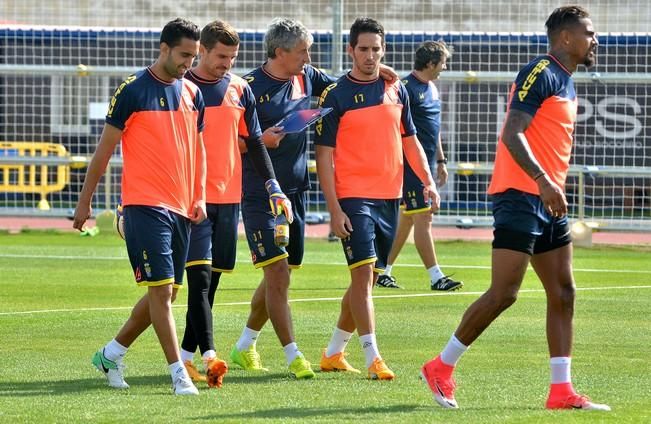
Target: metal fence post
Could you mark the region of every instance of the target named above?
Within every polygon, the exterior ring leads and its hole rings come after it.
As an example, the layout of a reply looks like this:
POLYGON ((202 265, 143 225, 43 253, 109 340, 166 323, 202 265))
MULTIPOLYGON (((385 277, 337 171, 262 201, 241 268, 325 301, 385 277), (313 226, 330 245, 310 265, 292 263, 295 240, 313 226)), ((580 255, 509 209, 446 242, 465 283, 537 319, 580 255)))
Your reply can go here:
POLYGON ((585 171, 581 170, 578 176, 578 220, 582 222, 585 220, 585 171))
POLYGON ((342 37, 343 7, 344 0, 332 0, 333 19, 332 24, 332 37, 331 50, 332 56, 332 66, 331 70, 333 75, 339 75, 342 71, 342 54, 343 44, 342 37))

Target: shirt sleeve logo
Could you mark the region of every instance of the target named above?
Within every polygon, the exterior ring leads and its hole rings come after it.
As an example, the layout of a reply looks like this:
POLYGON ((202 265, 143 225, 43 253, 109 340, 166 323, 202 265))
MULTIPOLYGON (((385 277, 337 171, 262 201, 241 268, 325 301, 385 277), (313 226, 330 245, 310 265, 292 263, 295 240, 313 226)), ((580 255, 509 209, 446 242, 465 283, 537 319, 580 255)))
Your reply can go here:
POLYGON ((329 85, 329 86, 324 89, 319 99, 319 106, 322 107, 325 101, 327 94, 338 85, 337 84, 336 82, 329 85))
POLYGON ((111 117, 113 113, 115 105, 116 105, 117 101, 117 99, 127 85, 132 82, 136 79, 136 74, 129 76, 126 80, 121 83, 114 93, 114 94, 109 104, 109 108, 107 114, 108 117, 111 117))
POLYGON ((550 61, 546 59, 543 59, 535 66, 529 74, 524 81, 522 85, 522 89, 518 93, 518 98, 521 103, 527 96, 531 87, 532 87, 541 72, 549 65, 550 61))

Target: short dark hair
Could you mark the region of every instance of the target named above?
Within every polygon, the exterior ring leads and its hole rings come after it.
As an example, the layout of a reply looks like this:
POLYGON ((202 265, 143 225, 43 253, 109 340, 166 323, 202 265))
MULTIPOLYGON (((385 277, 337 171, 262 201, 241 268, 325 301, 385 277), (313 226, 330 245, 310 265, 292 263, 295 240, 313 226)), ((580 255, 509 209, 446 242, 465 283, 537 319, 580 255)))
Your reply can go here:
POLYGON ((589 13, 583 7, 575 5, 568 6, 563 6, 554 10, 548 18, 545 24, 547 31, 547 35, 550 40, 558 34, 562 30, 579 23, 580 19, 589 18, 589 13))
POLYGON ((171 48, 173 48, 180 44, 183 38, 188 38, 195 41, 199 41, 200 37, 200 31, 197 25, 187 19, 177 18, 166 24, 161 32, 160 39, 160 43, 166 43, 171 48))
POLYGON ((414 69, 419 71, 425 69, 429 63, 438 64, 445 58, 449 58, 452 54, 453 50, 452 46, 448 46, 443 40, 433 41, 429 40, 422 43, 418 48, 415 53, 414 69))
POLYGON ((201 31, 200 42, 207 50, 212 50, 218 42, 227 46, 238 46, 240 43, 240 39, 236 30, 228 23, 220 20, 215 20, 204 27, 201 31))
POLYGON ((376 34, 380 36, 382 40, 383 45, 385 41, 385 31, 383 26, 376 20, 371 18, 365 17, 360 17, 355 20, 350 29, 349 38, 349 42, 350 46, 354 48, 358 42, 359 35, 363 33, 369 33, 376 34))

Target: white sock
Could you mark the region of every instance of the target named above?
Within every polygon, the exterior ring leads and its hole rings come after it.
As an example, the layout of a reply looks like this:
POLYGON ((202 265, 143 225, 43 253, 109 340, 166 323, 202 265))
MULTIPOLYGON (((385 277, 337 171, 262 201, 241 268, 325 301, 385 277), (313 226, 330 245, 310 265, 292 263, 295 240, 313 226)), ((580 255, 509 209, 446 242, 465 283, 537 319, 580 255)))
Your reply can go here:
POLYGON ((367 369, 371 365, 376 358, 381 358, 377 345, 376 337, 374 333, 370 333, 359 337, 362 348, 365 355, 366 365, 367 369))
POLYGON ((185 350, 181 348, 180 351, 181 360, 182 362, 186 362, 187 361, 192 362, 194 357, 194 352, 190 352, 185 350))
POLYGON ((427 269, 428 274, 429 272, 430 279, 432 282, 436 282, 441 278, 445 276, 438 265, 431 266, 433 267, 427 269))
POLYGON ((384 275, 391 276, 391 273, 393 265, 391 264, 392 265, 387 264, 383 273, 381 274, 384 275))
POLYGON ((551 377, 551 384, 571 383, 571 357, 550 357, 551 377))
POLYGON ((188 376, 187 371, 181 361, 178 361, 168 365, 169 370, 171 374, 172 380, 174 382, 180 377, 183 375, 188 376))
POLYGON ((126 353, 128 348, 123 346, 114 339, 113 338, 104 348, 103 354, 106 358, 111 361, 116 362, 120 362, 123 358, 126 353))
POLYGON ((344 351, 348 343, 352 336, 352 333, 347 332, 338 328, 335 328, 331 339, 328 345, 325 355, 329 357, 333 355, 344 351))
POLYGON ((441 360, 444 364, 452 366, 456 366, 457 363, 462 354, 468 349, 468 346, 463 345, 456 337, 454 334, 453 334, 444 349, 440 354, 441 360))
POLYGON ((208 350, 202 354, 202 361, 205 363, 217 357, 215 350, 208 350))
POLYGON ((239 339, 236 344, 238 351, 243 351, 248 349, 251 345, 255 345, 260 331, 253 330, 247 327, 245 327, 239 339))
POLYGON ((283 347, 283 348, 288 366, 289 365, 293 362, 296 357, 303 354, 298 350, 297 343, 293 342, 283 347))

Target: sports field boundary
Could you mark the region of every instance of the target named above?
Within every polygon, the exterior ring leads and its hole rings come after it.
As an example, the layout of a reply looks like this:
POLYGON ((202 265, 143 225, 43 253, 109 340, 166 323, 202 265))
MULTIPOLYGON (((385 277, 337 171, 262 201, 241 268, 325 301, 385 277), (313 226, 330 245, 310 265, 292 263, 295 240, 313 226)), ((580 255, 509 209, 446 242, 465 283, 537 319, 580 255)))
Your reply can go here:
MULTIPOLYGON (((72 221, 64 218, 7 217, 0 217, 0 230, 16 233, 26 229, 33 230, 47 230, 74 231, 72 227, 72 221)), ((433 226, 432 233, 435 240, 492 241, 492 228, 474 228, 462 229, 451 226, 433 226)), ((593 233, 592 240, 594 244, 619 245, 651 245, 651 232, 625 232, 597 231, 593 233)), ((305 226, 306 237, 326 239, 329 232, 329 224, 318 224, 305 226)), ((244 235, 243 226, 240 222, 239 231, 240 235, 244 235)), ((94 220, 88 220, 87 226, 95 226, 94 220)))
MULTIPOLYGON (((34 314, 61 313, 100 312, 130 310, 134 308, 132 306, 124 307, 84 308, 57 309, 22 311, 0 312, 0 316, 32 315, 34 314)), ((482 295, 485 291, 458 291, 456 292, 413 293, 407 294, 383 295, 374 295, 372 299, 399 299, 450 296, 477 296, 482 295)), ((575 291, 597 291, 620 290, 651 289, 651 285, 637 285, 633 286, 586 287, 577 287, 575 291)), ((341 297, 321 297, 317 298, 307 298, 289 299, 289 303, 326 302, 336 302, 341 301, 341 297)), ((216 303, 212 307, 242 306, 246 306, 250 305, 250 300, 245 301, 216 303)), ((545 293, 544 289, 521 289, 518 294, 537 293, 545 293)), ((175 304, 171 306, 175 309, 186 309, 188 305, 180 304, 175 304)))
MULTIPOLYGON (((127 256, 83 256, 61 255, 46 255, 24 254, 6 254, 0 253, 0 258, 17 259, 41 259, 64 260, 113 261, 129 260, 127 256)), ((578 268, 574 267, 572 272, 607 273, 614 273, 651 274, 651 270, 610 269, 602 268, 578 268)), ((441 263, 441 267, 460 269, 491 269, 490 265, 463 265, 457 264, 441 263)), ((319 266, 345 266, 345 262, 327 262, 310 261, 303 262, 302 266, 318 265, 319 266)), ((396 268, 407 267, 405 268, 423 267, 423 264, 401 263, 396 268)), ((235 263, 252 265, 250 260, 244 260, 238 259, 235 263)))

